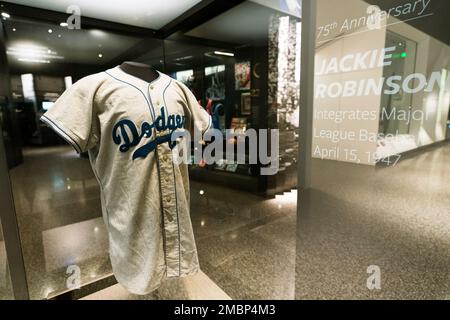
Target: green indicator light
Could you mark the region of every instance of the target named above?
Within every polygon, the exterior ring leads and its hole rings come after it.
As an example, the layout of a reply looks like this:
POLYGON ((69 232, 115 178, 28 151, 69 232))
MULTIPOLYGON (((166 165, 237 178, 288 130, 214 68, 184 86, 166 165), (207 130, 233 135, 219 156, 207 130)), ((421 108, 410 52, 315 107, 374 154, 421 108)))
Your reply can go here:
POLYGON ((401 55, 402 58, 406 58, 407 57, 407 53, 406 52, 402 52, 401 55))

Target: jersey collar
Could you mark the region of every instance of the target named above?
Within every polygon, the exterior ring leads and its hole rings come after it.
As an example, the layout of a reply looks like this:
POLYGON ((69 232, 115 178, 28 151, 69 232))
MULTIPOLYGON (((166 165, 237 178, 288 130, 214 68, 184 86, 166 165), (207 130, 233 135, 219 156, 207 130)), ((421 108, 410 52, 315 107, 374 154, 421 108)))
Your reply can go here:
POLYGON ((154 80, 152 82, 148 82, 144 80, 129 74, 125 72, 118 66, 115 67, 107 70, 106 72, 111 75, 115 78, 127 83, 131 84, 139 88, 145 92, 151 86, 155 86, 159 85, 166 76, 166 75, 157 70, 158 74, 158 77, 154 80))

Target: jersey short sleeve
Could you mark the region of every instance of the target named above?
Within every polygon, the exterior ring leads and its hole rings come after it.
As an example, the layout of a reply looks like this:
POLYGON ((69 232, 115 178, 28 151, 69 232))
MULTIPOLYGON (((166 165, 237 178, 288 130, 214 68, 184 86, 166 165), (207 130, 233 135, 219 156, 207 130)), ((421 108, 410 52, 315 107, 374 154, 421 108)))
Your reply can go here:
POLYGON ((74 147, 77 152, 83 152, 92 148, 98 143, 100 136, 96 109, 94 101, 96 92, 99 84, 94 75, 83 78, 78 81, 65 91, 55 103, 40 119, 45 123, 70 144, 74 147))
POLYGON ((196 130, 200 131, 202 134, 210 128, 211 124, 211 118, 207 111, 201 106, 192 92, 184 84, 180 83, 182 89, 186 98, 186 108, 188 109, 190 116, 189 122, 187 124, 187 129, 192 132, 196 130))

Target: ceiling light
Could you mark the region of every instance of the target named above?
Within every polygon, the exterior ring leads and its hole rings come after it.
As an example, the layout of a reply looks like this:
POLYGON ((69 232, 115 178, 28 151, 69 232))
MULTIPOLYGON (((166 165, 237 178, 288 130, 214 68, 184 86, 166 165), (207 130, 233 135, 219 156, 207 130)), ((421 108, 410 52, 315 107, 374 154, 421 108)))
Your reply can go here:
POLYGON ((8 13, 4 12, 2 12, 1 15, 3 18, 10 18, 10 15, 8 13))
POLYGON ((62 27, 67 27, 68 25, 68 23, 66 22, 61 22, 60 25, 62 27))
POLYGON ((98 55, 99 58, 102 58, 103 55, 100 53, 98 55))
POLYGON ((219 51, 214 51, 214 54, 218 55, 222 55, 227 56, 234 57, 234 53, 219 51))
POLYGON ((16 28, 13 28, 12 31, 15 32, 16 30, 16 28))
POLYGON ((58 38, 61 38, 61 34, 58 34, 58 38))
POLYGON ((48 29, 48 33, 52 33, 54 31, 52 29, 48 29))
MULTIPOLYGON (((24 62, 39 63, 45 63, 47 64, 51 62, 48 60, 37 59, 27 58, 18 58, 18 61, 24 62)), ((70 188, 70 187, 71 186, 67 187, 70 188)))

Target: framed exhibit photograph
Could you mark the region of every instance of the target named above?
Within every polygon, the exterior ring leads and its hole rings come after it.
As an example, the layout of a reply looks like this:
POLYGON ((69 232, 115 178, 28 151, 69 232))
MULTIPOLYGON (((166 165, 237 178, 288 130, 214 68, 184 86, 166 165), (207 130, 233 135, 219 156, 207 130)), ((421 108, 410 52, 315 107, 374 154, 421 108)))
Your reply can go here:
POLYGON ((251 113, 251 94, 250 92, 246 92, 241 94, 241 114, 244 115, 250 115, 251 113))
POLYGON ((243 117, 233 117, 231 121, 230 129, 234 130, 233 131, 233 132, 240 133, 245 133, 245 132, 247 125, 247 118, 243 117))
POLYGON ((250 61, 247 61, 243 62, 235 63, 235 90, 249 90, 250 88, 251 71, 250 66, 250 61))

